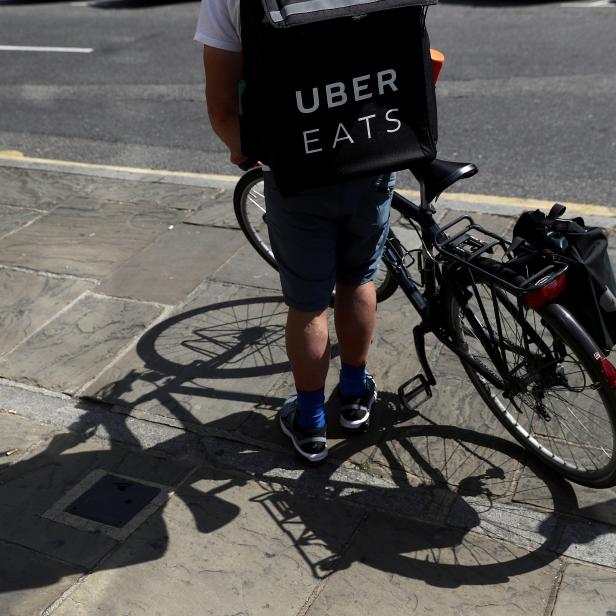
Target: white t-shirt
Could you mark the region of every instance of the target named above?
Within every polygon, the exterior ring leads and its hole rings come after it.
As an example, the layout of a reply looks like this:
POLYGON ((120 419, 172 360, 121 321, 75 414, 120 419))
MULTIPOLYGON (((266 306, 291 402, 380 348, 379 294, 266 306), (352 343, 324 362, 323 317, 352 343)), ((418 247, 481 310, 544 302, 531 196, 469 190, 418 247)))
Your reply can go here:
POLYGON ((209 46, 229 51, 238 52, 242 51, 240 29, 240 0, 202 0, 198 19, 197 28, 194 39, 199 42, 209 46))

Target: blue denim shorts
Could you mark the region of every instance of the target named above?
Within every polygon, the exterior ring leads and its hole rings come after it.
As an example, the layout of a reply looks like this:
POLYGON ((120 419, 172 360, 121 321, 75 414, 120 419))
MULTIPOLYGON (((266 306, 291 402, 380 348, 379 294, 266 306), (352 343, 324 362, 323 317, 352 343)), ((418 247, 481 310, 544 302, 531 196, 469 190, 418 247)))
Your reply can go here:
POLYGON ((271 172, 265 172, 265 192, 268 228, 271 246, 278 263, 284 299, 287 305, 301 311, 318 312, 327 307, 336 282, 348 285, 362 285, 372 280, 377 271, 388 231, 390 206, 395 180, 394 173, 346 181, 336 185, 307 191, 288 197, 283 197, 278 190, 271 172))

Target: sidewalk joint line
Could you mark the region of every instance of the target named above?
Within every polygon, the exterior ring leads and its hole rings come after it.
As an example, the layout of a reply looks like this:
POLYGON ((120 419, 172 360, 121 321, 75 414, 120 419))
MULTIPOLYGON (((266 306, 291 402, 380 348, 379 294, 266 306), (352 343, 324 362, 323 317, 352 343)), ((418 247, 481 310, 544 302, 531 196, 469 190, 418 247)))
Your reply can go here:
POLYGON ((41 556, 54 562, 58 563, 78 569, 84 570, 87 568, 73 562, 48 554, 49 553, 40 552, 35 549, 31 547, 9 539, 4 538, 0 538, 0 544, 16 547, 20 548, 28 552, 35 554, 40 557, 41 556))
POLYGON ((27 211, 34 212, 42 214, 50 214, 51 210, 39 208, 32 206, 27 206, 17 205, 0 201, 0 207, 8 208, 20 211, 27 211))
POLYGON ((17 228, 13 229, 2 235, 0 235, 0 242, 20 231, 25 229, 34 223, 40 220, 48 214, 48 212, 43 212, 45 213, 41 213, 17 228))
POLYGON ((101 284, 98 279, 84 277, 72 274, 64 274, 39 270, 29 267, 24 266, 0 264, 0 270, 18 271, 18 272, 35 274, 42 277, 47 278, 61 279, 81 281, 89 283, 95 286, 97 286, 101 284))
POLYGON ((544 616, 552 616, 554 611, 565 572, 569 565, 567 561, 559 559, 560 564, 559 569, 552 584, 545 609, 544 616))
POLYGON ((163 310, 170 309, 174 308, 174 305, 161 303, 149 300, 143 300, 132 298, 110 295, 111 294, 98 293, 94 291, 90 291, 90 295, 97 298, 104 299, 111 299, 125 302, 131 304, 139 304, 151 306, 163 309, 163 310))
MULTIPOLYGON (((0 376, 0 386, 12 387, 32 393, 50 397, 68 402, 75 402, 73 397, 64 393, 51 390, 25 382, 15 381, 0 376)), ((20 416, 19 411, 16 415, 20 416)), ((51 425, 57 425, 56 423, 51 425)))
MULTIPOLYGON (((93 378, 86 382, 75 390, 74 397, 78 398, 99 378, 115 365, 135 347, 142 336, 147 331, 169 317, 173 312, 173 306, 154 304, 158 307, 163 307, 160 315, 146 326, 145 330, 134 335, 124 348, 122 348, 110 362, 100 369, 98 373, 93 378)), ((134 300, 135 303, 142 303, 134 300)), ((99 295, 99 297, 107 297, 105 296, 99 295)), ((92 293, 91 295, 96 295, 92 293)))
POLYGON ((46 327, 57 318, 72 308, 75 304, 89 293, 89 290, 84 291, 44 322, 27 336, 19 341, 11 348, 7 351, 0 352, 0 358, 5 359, 14 351, 25 344, 44 328, 46 327))

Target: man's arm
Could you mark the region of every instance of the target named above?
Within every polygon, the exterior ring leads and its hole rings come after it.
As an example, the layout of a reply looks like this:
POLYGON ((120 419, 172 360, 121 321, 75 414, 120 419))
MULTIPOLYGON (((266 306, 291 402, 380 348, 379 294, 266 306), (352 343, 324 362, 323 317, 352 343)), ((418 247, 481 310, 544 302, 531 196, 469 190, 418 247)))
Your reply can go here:
POLYGON ((246 157, 241 152, 239 113, 239 83, 242 77, 243 59, 242 53, 228 51, 204 45, 204 65, 206 81, 206 97, 208 113, 214 131, 229 149, 231 162, 236 165, 246 161, 246 157))

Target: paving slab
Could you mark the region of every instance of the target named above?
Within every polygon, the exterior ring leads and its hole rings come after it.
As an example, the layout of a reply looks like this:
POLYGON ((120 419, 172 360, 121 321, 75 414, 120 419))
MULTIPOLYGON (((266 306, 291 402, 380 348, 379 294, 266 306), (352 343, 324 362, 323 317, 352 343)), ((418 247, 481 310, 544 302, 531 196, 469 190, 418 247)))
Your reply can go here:
MULTIPOLYGON (((437 373, 437 385, 433 389, 433 397, 427 400, 420 395, 416 413, 399 412, 396 420, 382 440, 372 462, 386 473, 409 473, 424 482, 454 486, 462 493, 481 493, 496 497, 503 497, 512 491, 515 474, 525 456, 524 450, 511 442, 511 438, 491 414, 467 378, 452 376, 445 378, 437 373)), ((438 363, 438 371, 447 371, 438 363)))
POLYGON ((102 284, 98 292, 117 297, 122 297, 174 305, 180 302, 204 280, 230 259, 244 242, 243 236, 237 231, 226 229, 215 229, 192 225, 180 224, 161 235, 146 248, 118 267, 102 284))
POLYGON ((188 225, 189 224, 227 228, 240 229, 239 225, 235 216, 233 200, 233 191, 229 190, 220 190, 218 195, 203 204, 198 211, 189 214, 185 221, 188 225))
POLYGON ((533 510, 516 505, 497 502, 492 499, 481 496, 459 496, 449 512, 446 522, 448 526, 463 529, 467 529, 494 539, 506 541, 519 546, 562 553, 558 548, 562 524, 554 514, 533 510))
POLYGON ((60 205, 68 199, 82 196, 85 192, 92 179, 87 176, 46 171, 1 167, 0 174, 1 200, 3 204, 17 206, 21 206, 44 210, 50 210, 60 205))
POLYGON ((76 582, 84 571, 67 564, 47 557, 16 545, 6 544, 0 540, 0 613, 9 616, 30 616, 41 613, 76 582))
POLYGON ((253 247, 243 237, 243 244, 232 258, 230 259, 211 276, 215 280, 226 283, 253 286, 257 288, 269 289, 276 292, 281 293, 281 288, 279 274, 257 254, 253 247))
POLYGON ((41 326, 83 293, 94 286, 92 282, 68 277, 53 277, 31 272, 0 268, 0 310, 3 316, 0 326, 0 356, 8 352, 21 341, 32 334, 41 326))
POLYGON ((361 512, 333 502, 327 504, 275 487, 242 480, 224 473, 204 470, 200 478, 179 490, 176 497, 170 500, 163 513, 164 529, 147 522, 97 571, 88 578, 54 613, 60 616, 135 614, 141 613, 182 614, 193 616, 232 614, 266 614, 286 616, 300 612, 321 580, 330 574, 340 560, 343 549, 361 520, 361 512))
POLYGON ((15 463, 22 458, 29 449, 43 442, 52 436, 57 430, 51 426, 39 423, 10 413, 6 410, 0 410, 0 473, 10 465, 15 463), (8 452, 15 452, 8 456, 8 452))
MULTIPOLYGON (((600 489, 595 489, 571 483, 566 484, 570 491, 567 498, 563 498, 558 511, 576 516, 611 524, 616 526, 616 488, 600 489)), ((518 483, 516 491, 513 497, 514 501, 537 507, 552 508, 552 495, 546 483, 540 479, 529 469, 525 468, 518 483)))
MULTIPOLYGON (((32 452, 25 458, 12 465, 2 473, 0 485, 0 511, 3 522, 0 532, 0 539, 26 548, 73 565, 75 571, 92 568, 106 555, 118 545, 118 541, 104 534, 92 532, 50 519, 44 515, 73 488, 93 471, 101 470, 145 481, 154 481, 174 489, 193 468, 184 464, 160 457, 118 448, 112 444, 96 438, 86 439, 81 435, 70 433, 59 433, 43 448, 32 452)), ((159 527, 163 524, 158 514, 153 514, 156 519, 154 524, 159 527)))
POLYGON ((60 315, 38 331, 26 341, 0 360, 0 373, 3 377, 40 386, 55 391, 74 393, 97 375, 116 358, 119 352, 130 345, 133 339, 144 331, 162 312, 162 307, 154 305, 90 294, 86 294, 60 315))
POLYGON ((156 205, 136 204, 78 198, 69 201, 64 199, 61 205, 48 215, 0 241, 0 263, 27 267, 42 271, 96 278, 102 278, 108 275, 117 265, 142 249, 171 226, 178 222, 182 214, 156 205))
POLYGON ((5 235, 16 230, 42 215, 42 213, 33 209, 18 207, 3 205, 0 204, 0 238, 5 235))
MULTIPOLYGON (((472 219, 474 223, 507 239, 511 239, 515 218, 508 216, 502 216, 494 214, 472 212, 468 214, 472 219)), ((445 208, 442 212, 439 225, 443 226, 466 214, 459 211, 445 208)), ((477 237, 481 237, 479 231, 475 230, 471 233, 477 237)), ((464 227, 454 227, 461 229, 464 227)), ((453 233, 453 227, 450 232, 453 233)))
POLYGON ((307 616, 335 614, 339 616, 355 616, 377 614, 384 616, 402 616, 411 613, 424 614, 484 616, 525 614, 531 616, 543 614, 548 604, 552 584, 560 564, 548 555, 533 553, 483 537, 393 517, 373 514, 357 536, 346 557, 345 569, 334 573, 307 612, 307 616))
POLYGON ((584 565, 576 563, 569 563, 566 567, 559 589, 556 602, 552 616, 586 616, 590 615, 613 616, 616 612, 616 573, 608 569, 584 565))
POLYGON ((616 527, 588 520, 574 520, 567 521, 559 544, 557 548, 558 552, 577 560, 603 565, 612 568, 616 568, 616 527))
POLYGON ((202 187, 168 183, 157 181, 135 181, 105 178, 97 178, 91 177, 85 188, 85 194, 95 199, 120 201, 138 204, 155 204, 168 209, 193 211, 205 207, 220 194, 221 190, 217 188, 202 187))
POLYGON ((250 410, 260 403, 282 374, 289 369, 284 344, 284 326, 287 314, 280 297, 267 291, 206 281, 193 292, 186 304, 142 336, 136 347, 104 373, 85 391, 85 395, 104 402, 121 404, 128 411, 134 409, 177 420, 186 424, 203 426, 213 431, 234 431, 248 416, 250 410))
POLYGON ((2 475, 0 506, 3 523, 0 529, 0 540, 8 541, 73 565, 75 571, 93 567, 104 556, 118 544, 113 539, 84 532, 41 517, 59 498, 93 468, 99 467, 106 452, 99 449, 102 445, 97 445, 95 450, 90 450, 87 445, 80 448, 77 439, 71 435, 58 435, 43 452, 33 454, 8 468, 2 475), (74 457, 65 454, 77 445, 74 457))
POLYGON ((457 492, 465 494, 484 494, 493 498, 503 498, 510 494, 522 451, 512 453, 508 442, 473 431, 453 426, 437 425, 417 420, 413 423, 391 429, 380 443, 371 463, 384 475, 391 476, 410 474, 424 484, 449 486, 457 492))

